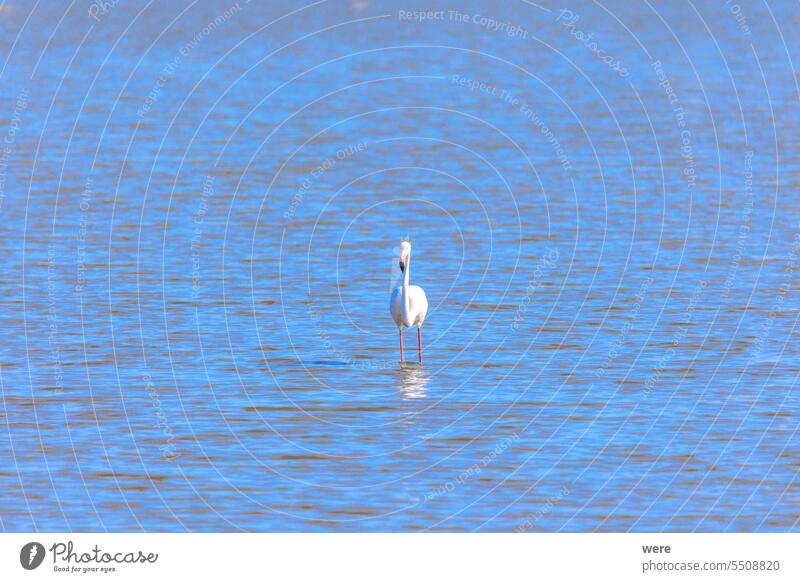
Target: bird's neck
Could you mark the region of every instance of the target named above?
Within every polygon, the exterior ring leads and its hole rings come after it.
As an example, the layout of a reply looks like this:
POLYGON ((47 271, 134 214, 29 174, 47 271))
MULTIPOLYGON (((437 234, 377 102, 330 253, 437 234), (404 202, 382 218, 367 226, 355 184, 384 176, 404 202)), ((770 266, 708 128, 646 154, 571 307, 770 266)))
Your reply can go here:
POLYGON ((403 290, 403 306, 405 313, 409 313, 410 309, 409 285, 410 271, 410 256, 407 260, 405 268, 403 272, 403 282, 402 286, 403 290))

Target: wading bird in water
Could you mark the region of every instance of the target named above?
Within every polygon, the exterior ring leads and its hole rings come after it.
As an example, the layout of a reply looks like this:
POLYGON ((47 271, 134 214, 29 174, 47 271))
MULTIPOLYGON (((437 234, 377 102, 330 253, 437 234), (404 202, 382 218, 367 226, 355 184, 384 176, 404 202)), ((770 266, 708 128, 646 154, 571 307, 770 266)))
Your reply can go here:
POLYGON ((421 330, 428 308, 428 303, 425 293, 421 287, 414 285, 409 285, 411 252, 411 244, 405 240, 401 245, 399 264, 403 277, 402 285, 395 288, 391 294, 390 309, 393 318, 399 330, 400 346, 400 360, 403 361, 403 327, 411 327, 416 326, 418 331, 418 342, 419 362, 422 364, 421 330))

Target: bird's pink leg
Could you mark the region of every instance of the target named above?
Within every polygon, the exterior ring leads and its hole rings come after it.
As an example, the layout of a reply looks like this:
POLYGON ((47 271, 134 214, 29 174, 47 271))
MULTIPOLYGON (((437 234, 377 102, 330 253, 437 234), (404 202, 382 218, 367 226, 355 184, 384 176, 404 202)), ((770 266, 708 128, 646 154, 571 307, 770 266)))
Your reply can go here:
POLYGON ((419 359, 420 365, 422 362, 422 357, 421 336, 421 327, 418 327, 418 343, 419 359))
POLYGON ((403 362, 403 342, 402 329, 400 326, 399 329, 400 351, 400 361, 403 362))

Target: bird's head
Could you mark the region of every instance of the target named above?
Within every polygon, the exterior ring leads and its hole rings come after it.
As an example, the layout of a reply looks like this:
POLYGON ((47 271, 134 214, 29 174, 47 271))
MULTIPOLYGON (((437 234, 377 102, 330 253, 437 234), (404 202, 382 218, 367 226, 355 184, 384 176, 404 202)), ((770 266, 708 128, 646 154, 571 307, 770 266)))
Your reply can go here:
POLYGON ((400 252, 399 265, 402 273, 404 272, 408 265, 410 259, 411 251, 411 245, 409 241, 404 241, 401 243, 400 252))

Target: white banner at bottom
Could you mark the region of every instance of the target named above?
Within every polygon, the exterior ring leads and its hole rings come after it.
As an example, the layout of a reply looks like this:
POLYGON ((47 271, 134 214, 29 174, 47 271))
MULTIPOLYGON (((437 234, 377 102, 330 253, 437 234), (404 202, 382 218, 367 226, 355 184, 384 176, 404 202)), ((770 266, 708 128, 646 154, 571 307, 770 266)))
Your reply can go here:
POLYGON ((800 534, 233 534, 0 534, 0 580, 192 580, 195 575, 203 580, 346 580, 350 581, 539 580, 579 579, 588 580, 800 580, 800 534))

